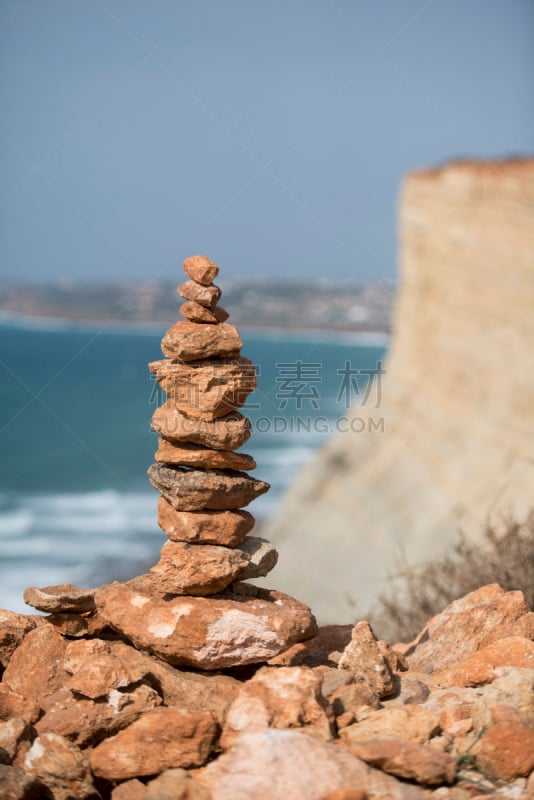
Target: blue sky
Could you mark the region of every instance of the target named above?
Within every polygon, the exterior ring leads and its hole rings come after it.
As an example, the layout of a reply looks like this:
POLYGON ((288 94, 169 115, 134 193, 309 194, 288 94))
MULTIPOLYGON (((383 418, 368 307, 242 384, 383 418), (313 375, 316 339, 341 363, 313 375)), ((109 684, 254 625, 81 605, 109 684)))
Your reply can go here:
POLYGON ((220 263, 225 276, 261 276, 354 278, 370 283, 395 276, 395 209, 401 177, 409 170, 459 156, 486 158, 534 152, 534 2, 527 0, 150 0, 4 0, 0 5, 1 118, 0 123, 0 278, 34 281, 179 278, 181 259, 201 251, 220 263))

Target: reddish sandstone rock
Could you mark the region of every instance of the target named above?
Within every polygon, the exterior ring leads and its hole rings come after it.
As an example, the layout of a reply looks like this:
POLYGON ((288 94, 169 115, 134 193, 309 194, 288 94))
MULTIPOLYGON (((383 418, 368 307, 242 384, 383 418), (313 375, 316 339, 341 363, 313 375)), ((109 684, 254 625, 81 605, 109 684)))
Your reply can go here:
POLYGON ((5 684, 0 684, 0 720, 8 720, 13 717, 20 717, 29 723, 33 723, 38 719, 39 713, 39 707, 36 696, 30 699, 11 691, 5 684))
POLYGON ((220 417, 245 404, 248 395, 255 389, 257 384, 254 364, 245 357, 208 359, 186 363, 168 359, 151 362, 148 366, 168 396, 178 409, 190 416, 203 418, 220 417))
POLYGON ((178 768, 167 770, 147 784, 145 800, 211 800, 211 794, 209 790, 206 786, 191 778, 190 774, 185 770, 178 768))
POLYGON ((255 523, 254 517, 247 511, 204 511, 188 512, 176 510, 162 495, 158 502, 158 523, 167 536, 173 541, 186 541, 191 543, 216 544, 232 547, 239 545, 253 528, 255 523))
POLYGON ((173 767, 196 767, 205 763, 212 749, 216 735, 216 724, 209 713, 189 713, 171 708, 160 708, 148 712, 124 730, 98 745, 89 755, 91 767, 95 775, 110 780, 122 780, 147 775, 154 775, 173 767))
POLYGON ((110 632, 106 627, 106 625, 97 615, 94 611, 85 613, 63 612, 51 614, 42 619, 49 624, 59 633, 64 636, 71 638, 78 638, 86 636, 91 636, 102 635, 110 632))
POLYGON ((23 771, 0 763, 0 789, 2 800, 41 800, 45 789, 42 783, 36 778, 27 774, 23 771))
POLYGON ((212 261, 204 255, 195 255, 185 259, 183 263, 183 270, 191 279, 202 285, 206 286, 210 285, 219 272, 219 267, 212 261))
POLYGON ((445 783, 449 784, 454 781, 456 770, 456 762, 454 758, 447 754, 427 745, 423 745, 393 736, 379 736, 364 740, 356 741, 350 745, 350 751, 367 763, 393 775, 422 784, 437 786, 445 783))
POLYGON ((267 491, 271 487, 267 483, 250 477, 246 473, 235 471, 186 469, 155 463, 148 470, 149 479, 153 486, 159 490, 172 506, 183 511, 208 510, 233 510, 247 505, 254 499, 267 491))
POLYGON ((427 743, 431 738, 439 732, 439 720, 433 708, 416 705, 389 707, 370 713, 368 717, 355 724, 344 729, 340 735, 349 747, 356 741, 363 741, 376 736, 398 736, 407 740, 423 744, 427 743))
POLYGON ((249 558, 239 549, 204 544, 200 545, 181 542, 167 541, 161 551, 160 561, 150 570, 151 582, 156 589, 163 593, 190 595, 210 595, 219 592, 237 580, 249 562, 249 558))
POLYGON ((339 662, 339 668, 349 671, 354 677, 356 682, 366 683, 381 698, 392 694, 394 690, 393 676, 388 664, 379 649, 377 640, 368 622, 362 621, 353 628, 350 642, 344 650, 339 662))
POLYGON ((252 457, 246 454, 203 447, 197 444, 184 442, 179 445, 160 437, 158 449, 155 454, 155 460, 162 463, 209 469, 250 470, 256 468, 256 463, 252 457))
POLYGON ((445 670, 463 660, 472 653, 491 643, 509 635, 508 631, 522 617, 528 614, 529 610, 522 592, 517 591, 505 592, 496 583, 483 587, 453 602, 440 613, 430 620, 414 642, 405 653, 411 670, 431 673, 445 670))
POLYGON ((213 419, 200 419, 190 417, 184 414, 171 402, 167 401, 154 412, 151 423, 151 428, 169 439, 179 442, 190 442, 222 450, 234 450, 242 446, 249 438, 251 434, 251 426, 249 420, 236 411, 224 417, 213 419))
POLYGON ((36 627, 35 620, 23 614, 19 614, 6 610, 0 609, 0 676, 2 669, 6 667, 11 657, 26 635, 36 627))
POLYGON ((107 695, 114 689, 124 689, 133 684, 137 684, 150 675, 151 665, 139 657, 134 649, 122 642, 108 642, 97 639, 71 641, 67 646, 64 659, 64 668, 70 674, 65 686, 75 693, 94 700, 107 695))
POLYGON ((24 591, 24 602, 29 605, 39 610, 52 613, 65 612, 85 612, 94 610, 94 589, 81 589, 69 583, 59 585, 47 586, 42 588, 30 587, 24 591))
POLYGON ((62 688, 42 702, 44 713, 35 726, 39 734, 51 733, 63 736, 81 747, 93 745, 105 737, 114 734, 131 723, 144 713, 155 708, 161 704, 161 698, 155 689, 145 684, 122 690, 112 689, 105 698, 99 698, 95 701, 75 694, 67 688, 62 688))
POLYGON ((256 732, 266 728, 288 729, 297 728, 308 734, 326 741, 332 738, 331 716, 327 704, 321 694, 321 676, 308 667, 264 667, 245 683, 229 709, 225 727, 221 739, 221 747, 228 748, 243 734, 256 732))
POLYGON ((481 685, 491 682, 497 675, 496 670, 502 667, 515 667, 529 669, 534 669, 534 642, 525 638, 514 636, 495 641, 478 651, 471 654, 458 665, 441 673, 434 675, 434 679, 442 686, 452 685, 461 686, 474 686, 481 685))
POLYGON ((480 742, 473 748, 477 764, 486 774, 494 778, 509 781, 519 777, 528 776, 534 769, 534 725, 526 724, 519 713, 509 706, 496 706, 491 710, 492 724, 484 733, 480 742))
POLYGON ((233 747, 199 773, 198 778, 211 789, 213 800, 321 800, 331 792, 356 788, 372 797, 390 800, 423 800, 427 795, 417 787, 400 783, 391 777, 371 768, 343 748, 330 743, 325 743, 298 731, 267 729, 263 731, 242 735, 233 747))
POLYGON ((40 779, 50 792, 54 800, 85 800, 99 797, 93 783, 88 761, 86 757, 77 746, 63 737, 51 733, 41 735, 36 739, 26 755, 24 762, 24 768, 27 773, 40 779))
MULTIPOLYGON (((158 666, 153 668, 153 673, 160 686, 165 705, 170 706, 175 706, 181 710, 193 713, 209 711, 220 726, 224 725, 228 709, 236 697, 242 685, 239 681, 228 675, 208 674, 174 668, 158 660, 158 666)), ((156 659, 152 656, 151 660, 155 663, 156 659)))
POLYGON ((220 323, 216 325, 202 324, 197 324, 187 321, 179 321, 168 330, 162 340, 161 345, 162 352, 167 357, 188 362, 212 358, 225 358, 238 356, 242 346, 242 341, 236 328, 228 323, 220 323))
POLYGON ((187 300, 192 301, 211 310, 216 304, 220 298, 221 294, 220 288, 213 285, 206 286, 200 285, 196 281, 188 280, 177 288, 177 293, 187 300))
POLYGON ((185 318, 194 323, 215 324, 224 322, 228 319, 229 315, 222 307, 218 306, 207 308, 194 301, 185 301, 180 307, 180 312, 185 318))
POLYGON ((146 800, 147 792, 147 786, 138 779, 130 779, 119 784, 111 791, 111 800, 146 800))
POLYGON ((170 663, 210 670, 265 661, 298 640, 307 638, 316 632, 315 621, 307 607, 290 597, 281 593, 251 588, 252 596, 226 592, 213 598, 191 597, 178 597, 167 600, 143 593, 123 584, 117 583, 100 588, 95 599, 100 612, 110 625, 133 642, 135 646, 153 653, 170 663))
POLYGON ((50 625, 43 625, 28 633, 12 656, 3 676, 3 684, 11 691, 22 696, 26 702, 41 705, 44 698, 52 694, 64 685, 67 675, 62 665, 67 643, 50 625))

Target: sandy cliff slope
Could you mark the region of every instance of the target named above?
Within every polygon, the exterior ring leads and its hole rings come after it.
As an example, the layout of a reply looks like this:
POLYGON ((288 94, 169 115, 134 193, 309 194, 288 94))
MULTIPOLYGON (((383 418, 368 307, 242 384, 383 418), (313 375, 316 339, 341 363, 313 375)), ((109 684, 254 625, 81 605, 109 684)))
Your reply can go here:
POLYGON ((496 162, 457 162, 438 169, 410 174, 405 181, 400 206, 400 286, 396 303, 393 340, 382 384, 382 400, 377 410, 375 394, 365 408, 352 409, 353 417, 384 420, 384 431, 337 433, 303 470, 265 532, 281 551, 280 565, 273 576, 278 587, 292 592, 311 605, 321 621, 351 620, 375 600, 401 552, 412 562, 438 553, 454 540, 459 526, 474 536, 485 522, 510 513, 520 520, 534 504, 534 160, 496 162))

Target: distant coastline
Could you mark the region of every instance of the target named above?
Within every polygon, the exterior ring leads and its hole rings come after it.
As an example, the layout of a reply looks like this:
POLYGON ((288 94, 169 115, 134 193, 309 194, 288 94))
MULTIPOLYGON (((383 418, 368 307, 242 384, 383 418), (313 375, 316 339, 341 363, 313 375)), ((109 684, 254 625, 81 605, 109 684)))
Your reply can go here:
MULTIPOLYGON (((232 323, 245 330, 308 336, 330 336, 339 341, 340 337, 379 338, 382 342, 390 330, 394 285, 381 283, 366 285, 337 281, 254 280, 242 279, 225 283, 222 304, 230 314, 232 323)), ((181 299, 176 297, 176 287, 167 281, 155 284, 111 283, 104 284, 61 283, 38 285, 0 283, 0 323, 43 329, 75 329, 162 332, 179 318, 181 299)))
MULTIPOLYGON (((95 319, 78 319, 66 317, 25 314, 14 312, 0 311, 0 328, 10 328, 59 332, 72 331, 94 333, 99 332, 123 334, 160 334, 167 327, 173 324, 174 320, 163 322, 132 320, 123 321, 109 318, 95 319)), ((341 342, 352 342, 361 346, 387 346, 390 340, 390 333, 385 330, 358 330, 311 326, 294 325, 290 326, 239 324, 240 331, 245 334, 249 333, 274 340, 296 339, 341 342)))

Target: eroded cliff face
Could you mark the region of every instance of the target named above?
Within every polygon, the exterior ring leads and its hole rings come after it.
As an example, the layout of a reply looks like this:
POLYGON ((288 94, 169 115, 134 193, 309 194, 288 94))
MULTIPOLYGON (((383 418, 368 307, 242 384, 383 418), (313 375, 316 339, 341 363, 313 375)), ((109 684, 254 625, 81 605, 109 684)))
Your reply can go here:
POLYGON ((385 432, 336 434, 303 469, 275 517, 268 523, 266 533, 281 552, 281 565, 275 573, 276 584, 310 604, 321 621, 352 619, 372 604, 384 588, 387 576, 396 570, 400 554, 411 563, 439 554, 455 540, 459 528, 477 537, 488 520, 498 521, 507 516, 522 520, 534 503, 534 159, 500 162, 461 162, 407 176, 400 204, 400 284, 395 311, 393 339, 382 384, 381 408, 353 408, 354 417, 384 417, 385 432))

